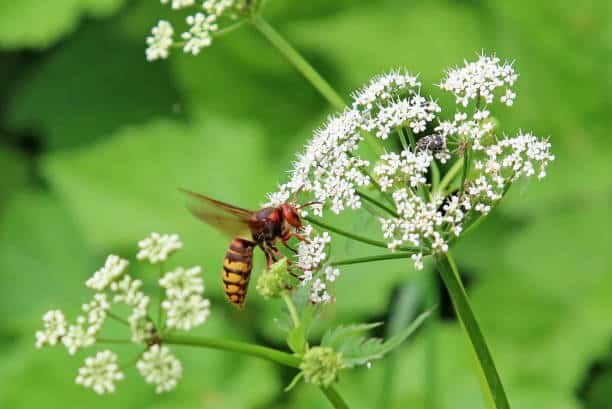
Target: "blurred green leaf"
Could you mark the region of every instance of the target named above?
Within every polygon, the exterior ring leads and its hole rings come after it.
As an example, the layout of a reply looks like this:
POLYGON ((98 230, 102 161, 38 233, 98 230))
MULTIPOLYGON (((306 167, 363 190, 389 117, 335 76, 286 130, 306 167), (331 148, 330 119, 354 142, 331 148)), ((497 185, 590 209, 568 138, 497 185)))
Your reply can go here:
POLYGON ((98 17, 96 18, 106 17, 117 11, 125 0, 57 0, 50 2, 42 2, 34 0, 22 0, 17 2, 7 1, 0 2, 0 48, 9 49, 26 48, 44 48, 48 47, 70 32, 73 31, 83 16, 98 17))
POLYGON ((175 90, 166 65, 146 63, 144 56, 143 42, 127 39, 118 32, 116 22, 104 22, 90 25, 79 31, 77 35, 39 64, 24 77, 8 102, 7 121, 13 130, 33 129, 43 136, 43 147, 50 149, 74 147, 103 137, 125 125, 141 123, 155 117, 182 117, 184 108, 181 99, 175 90))

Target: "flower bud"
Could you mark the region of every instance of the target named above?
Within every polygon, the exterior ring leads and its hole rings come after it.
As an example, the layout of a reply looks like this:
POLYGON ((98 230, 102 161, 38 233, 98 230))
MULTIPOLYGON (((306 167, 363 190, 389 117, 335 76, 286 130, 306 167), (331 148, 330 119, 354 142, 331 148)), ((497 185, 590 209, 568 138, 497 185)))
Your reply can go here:
POLYGON ((327 387, 331 385, 337 378, 337 371, 343 368, 342 355, 336 352, 330 347, 314 347, 305 352, 300 368, 304 374, 304 378, 306 382, 320 386, 327 387))
POLYGON ((261 273, 257 283, 256 289, 260 295, 266 299, 276 298, 280 296, 283 291, 290 287, 287 258, 283 258, 271 265, 269 269, 266 269, 261 273))

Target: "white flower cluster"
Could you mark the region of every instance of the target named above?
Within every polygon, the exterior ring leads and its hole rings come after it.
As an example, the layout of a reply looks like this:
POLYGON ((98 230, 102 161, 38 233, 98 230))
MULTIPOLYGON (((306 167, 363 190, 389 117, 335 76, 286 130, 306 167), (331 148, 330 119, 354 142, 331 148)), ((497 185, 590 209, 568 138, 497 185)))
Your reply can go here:
POLYGON ((115 382, 123 379, 124 375, 120 370, 117 361, 117 355, 108 349, 97 354, 93 357, 88 357, 85 359, 84 366, 80 368, 76 379, 76 383, 92 389, 99 394, 111 393, 115 391, 115 382))
POLYGON ((147 47, 145 51, 147 61, 153 61, 159 59, 166 59, 169 55, 169 50, 173 43, 174 30, 171 24, 164 20, 160 20, 157 25, 152 28, 151 32, 151 36, 147 37, 146 41, 147 47))
MULTIPOLYGON (((361 206, 359 189, 371 187, 369 174, 375 179, 378 188, 391 197, 396 216, 378 218, 389 248, 410 251, 416 269, 423 269, 423 257, 434 252, 446 252, 451 241, 457 238, 468 224, 480 214, 486 214, 520 176, 545 176, 548 163, 554 159, 549 142, 523 132, 512 138, 500 138, 495 135, 495 122, 486 106, 497 98, 506 105, 512 105, 515 95, 511 88, 518 77, 511 64, 503 63, 495 56, 479 55, 477 62, 466 62, 464 67, 448 70, 440 87, 456 96, 457 111, 448 120, 442 117, 440 106, 432 99, 421 95, 419 77, 402 71, 396 71, 377 77, 354 94, 352 106, 330 120, 322 129, 317 131, 294 163, 289 182, 280 185, 278 192, 268 195, 272 205, 284 202, 297 191, 309 193, 321 204, 314 214, 321 216, 325 207, 337 214, 347 208, 355 209, 361 206), (428 181, 432 166, 437 161, 443 164, 452 157, 461 164, 466 154, 471 158, 464 185, 454 194, 432 189, 428 181), (417 144, 398 153, 390 152, 381 154, 373 166, 358 155, 360 144, 366 133, 384 140, 396 133, 402 143, 412 135, 417 144), (465 109, 473 99, 477 102, 469 114, 465 109), (425 132, 433 122, 434 133, 425 132)), ((305 277, 312 287, 312 300, 318 302, 331 298, 328 292, 326 274, 316 274, 317 269, 325 268, 326 256, 320 241, 313 240, 298 247, 299 264, 307 269, 305 277)), ((458 177, 448 180, 456 186, 458 177)))
POLYGON ((106 260, 105 265, 100 270, 96 271, 90 279, 86 281, 86 286, 92 289, 100 291, 108 287, 111 282, 124 273, 128 265, 128 261, 115 255, 109 255, 106 260))
POLYGON ((156 389, 156 393, 161 393, 169 391, 175 388, 182 375, 182 366, 180 361, 172 355, 169 349, 165 346, 160 346, 156 344, 151 346, 143 355, 136 365, 138 370, 147 383, 155 385, 156 389))
MULTIPOLYGON (((71 356, 82 348, 93 346, 108 317, 128 325, 131 333, 131 342, 145 345, 149 348, 139 361, 137 367, 148 383, 154 384, 158 393, 173 389, 181 375, 181 363, 169 353, 168 347, 156 345, 163 340, 165 328, 188 330, 203 323, 210 313, 210 302, 202 297, 204 285, 200 276, 201 267, 179 268, 165 274, 158 284, 165 290, 165 299, 158 302, 166 313, 165 323, 163 317, 157 328, 150 318, 150 297, 142 291, 143 281, 132 277, 126 271, 128 261, 112 254, 106 260, 105 265, 86 281, 86 286, 96 291, 90 301, 82 305, 83 315, 77 316, 74 324, 69 324, 61 310, 50 310, 43 315, 44 329, 36 332, 36 348, 63 344, 71 356), (130 311, 127 320, 111 312, 111 307, 124 304, 130 311)), ((92 357, 87 358, 76 379, 77 383, 89 388, 100 394, 115 392, 115 382, 122 379, 123 375, 117 363, 117 356, 111 351, 103 351, 92 357)), ((139 242, 138 259, 156 263, 166 260, 170 254, 182 247, 178 236, 154 234, 139 242)))
MULTIPOLYGON (((202 11, 186 17, 186 22, 190 29, 181 34, 183 51, 188 54, 197 55, 204 48, 208 47, 212 44, 214 35, 219 29, 218 21, 222 18, 234 19, 238 18, 238 11, 244 7, 243 2, 235 0, 205 0, 201 5, 202 11)), ((147 47, 145 53, 148 61, 168 58, 169 50, 174 44, 174 29, 170 23, 164 20, 160 20, 157 25, 153 27, 151 34, 146 40, 147 47)), ((171 3, 171 8, 175 10, 191 7, 197 4, 195 0, 161 0, 162 4, 171 3)))
MULTIPOLYGON (((287 201, 291 194, 298 191, 311 192, 318 202, 329 204, 332 211, 337 214, 346 208, 355 209, 361 207, 361 200, 357 192, 358 187, 365 186, 370 183, 370 179, 366 172, 361 170, 369 166, 369 162, 354 155, 363 137, 359 134, 360 113, 355 110, 348 110, 336 117, 330 118, 325 126, 317 131, 306 147, 305 152, 299 155, 294 163, 290 181, 280 187, 280 191, 269 196, 271 206, 287 201)), ((322 215, 322 207, 313 207, 313 214, 322 215)))
POLYGON ((501 102, 509 106, 513 104, 515 94, 510 88, 515 82, 518 77, 514 70, 511 63, 500 64, 500 59, 494 55, 488 56, 481 54, 476 62, 469 62, 465 61, 464 67, 452 69, 449 69, 446 74, 446 78, 440 84, 441 89, 451 92, 455 95, 457 104, 467 108, 470 100, 482 99, 487 104, 493 103, 494 98, 494 92, 497 88, 506 87, 504 95, 500 98, 501 102))
POLYGON ((179 239, 178 235, 174 234, 170 235, 166 234, 161 235, 153 231, 150 236, 138 242, 139 250, 137 257, 138 261, 147 259, 151 264, 159 263, 165 261, 170 254, 182 248, 182 244, 179 239))
POLYGON ((159 283, 161 287, 165 288, 166 298, 161 305, 166 312, 166 322, 168 327, 183 330, 189 330, 205 322, 210 312, 210 301, 202 297, 204 287, 201 275, 201 268, 198 266, 187 269, 180 267, 173 271, 167 273, 160 279, 159 283))

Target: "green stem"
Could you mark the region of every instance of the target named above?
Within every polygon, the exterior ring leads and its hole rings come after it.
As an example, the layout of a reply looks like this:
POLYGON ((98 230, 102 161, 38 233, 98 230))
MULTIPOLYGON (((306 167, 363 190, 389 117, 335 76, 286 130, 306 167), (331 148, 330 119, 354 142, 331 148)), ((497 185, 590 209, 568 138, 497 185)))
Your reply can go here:
POLYGON ((109 311, 107 311, 107 316, 112 319, 116 320, 116 321, 125 325, 129 327, 130 325, 128 321, 121 317, 109 311))
POLYGON ((289 294, 285 291, 282 292, 282 297, 285 302, 287 307, 294 326, 296 328, 300 326, 300 319, 298 315, 297 310, 289 294))
MULTIPOLYGON (((355 234, 327 224, 309 216, 304 218, 304 219, 313 224, 317 226, 335 233, 360 242, 374 246, 382 248, 388 249, 388 245, 381 241, 374 240, 361 236, 355 234)), ((398 249, 402 251, 416 251, 416 248, 409 247, 399 247, 398 249)))
POLYGON ((96 343, 107 344, 132 344, 132 340, 122 339, 114 339, 100 338, 96 338, 96 343))
POLYGON ((164 337, 163 342, 167 344, 181 345, 199 347, 236 352, 265 359, 274 362, 294 368, 299 368, 300 362, 300 358, 285 352, 257 345, 242 342, 223 339, 219 339, 206 337, 184 336, 168 336, 164 337))
POLYGON ((468 176, 470 165, 470 156, 469 149, 466 147, 463 158, 463 168, 460 187, 459 188, 462 193, 465 189, 465 182, 468 176))
MULTIPOLYGON (((294 66, 334 108, 340 111, 344 111, 347 106, 342 98, 334 89, 310 64, 292 45, 288 42, 260 15, 254 15, 251 21, 255 28, 288 60, 290 64, 294 66)), ((369 133, 364 133, 365 140, 374 153, 381 155, 382 149, 379 145, 378 140, 369 133)))
POLYGON ((386 260, 399 259, 404 259, 409 258, 413 255, 410 253, 396 253, 392 254, 388 254, 373 256, 364 257, 358 258, 354 258, 330 262, 330 266, 336 266, 356 264, 386 260))
POLYGON ((436 192, 443 193, 446 188, 452 181, 456 176, 461 169, 462 169, 463 163, 461 160, 456 160, 451 168, 444 176, 438 186, 436 192))
POLYGON ((344 110, 346 105, 343 100, 329 84, 326 80, 322 78, 318 72, 310 65, 307 60, 271 26, 260 15, 256 15, 251 20, 253 24, 266 39, 283 54, 283 55, 328 101, 334 107, 339 110, 344 110))
POLYGON ((320 388, 334 408, 337 409, 349 409, 348 405, 340 395, 334 385, 332 385, 326 388, 321 386, 320 388))
MULTIPOLYGON (((162 326, 163 314, 162 305, 164 294, 164 289, 158 281, 159 292, 158 309, 158 313, 157 328, 161 331, 163 330, 162 326)), ((161 280, 163 276, 163 263, 160 262, 159 267, 159 280, 161 280)))
POLYGON ((425 407, 428 409, 435 409, 439 407, 438 396, 438 389, 437 340, 437 319, 438 315, 435 307, 439 303, 437 278, 433 270, 426 276, 427 298, 427 308, 431 309, 432 315, 425 325, 426 338, 425 351, 425 395, 426 403, 425 407))
POLYGON ((500 378, 485 339, 477 322, 469 302, 467 294, 463 286, 458 270, 450 252, 448 252, 445 257, 441 255, 436 256, 436 265, 443 281, 450 295, 454 308, 475 355, 479 368, 479 373, 484 396, 488 407, 498 409, 509 409, 510 406, 500 378))
POLYGON ((409 141, 413 152, 416 150, 416 142, 413 134, 411 130, 408 130, 404 128, 401 129, 402 134, 407 135, 409 141))
POLYGON ((399 217, 399 215, 392 209, 376 199, 375 199, 360 191, 357 191, 357 194, 363 199, 375 205, 389 214, 395 217, 399 217))

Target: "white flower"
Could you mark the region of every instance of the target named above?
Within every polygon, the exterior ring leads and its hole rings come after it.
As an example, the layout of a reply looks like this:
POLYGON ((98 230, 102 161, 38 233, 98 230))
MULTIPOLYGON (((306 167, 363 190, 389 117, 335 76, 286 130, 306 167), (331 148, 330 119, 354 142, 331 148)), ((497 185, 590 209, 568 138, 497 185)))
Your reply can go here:
POLYGON ((147 383, 155 385, 157 393, 167 392, 175 388, 182 375, 182 366, 179 360, 174 357, 166 346, 160 346, 156 344, 146 351, 136 365, 140 373, 145 379, 147 383))
POLYGON ((414 153, 408 150, 403 150, 400 155, 393 153, 388 153, 381 155, 380 160, 374 168, 374 174, 378 179, 382 191, 386 191, 395 185, 403 185, 408 184, 414 188, 426 183, 426 175, 433 157, 427 150, 414 153))
POLYGON ((333 300, 328 291, 327 292, 327 287, 325 283, 318 277, 314 282, 311 289, 310 301, 315 304, 322 303, 329 303, 333 301, 333 300))
POLYGON ((76 324, 69 326, 65 335, 61 338, 62 342, 68 350, 70 355, 74 355, 79 348, 87 347, 93 345, 95 342, 95 334, 91 331, 85 328, 86 320, 84 316, 78 316, 76 324))
POLYGON ((214 14, 218 16, 222 15, 226 10, 234 6, 235 0, 205 0, 202 6, 205 11, 209 14, 214 14))
POLYGON ((202 48, 209 47, 212 43, 212 33, 218 30, 218 25, 216 22, 217 15, 211 14, 207 16, 202 13, 197 13, 193 16, 188 16, 186 21, 191 27, 188 32, 184 32, 181 36, 186 42, 183 49, 185 53, 190 53, 194 55, 198 54, 202 48))
MULTIPOLYGON (((191 6, 195 4, 195 0, 172 0, 171 3, 171 8, 177 10, 175 9, 179 9, 191 6)), ((169 0, 161 0, 161 4, 167 4, 171 1, 169 0)))
POLYGON ((121 258, 115 255, 109 255, 106 260, 105 265, 100 270, 96 271, 92 277, 86 281, 86 286, 99 291, 104 290, 109 284, 123 273, 129 264, 127 260, 121 258))
POLYGON ((90 332, 97 333, 102 326, 107 316, 107 312, 110 308, 110 304, 105 293, 98 293, 94 295, 94 299, 89 303, 83 304, 82 308, 84 312, 88 313, 88 322, 89 326, 88 331, 90 332))
POLYGON ((170 235, 166 234, 161 235, 157 233, 153 232, 150 236, 138 242, 139 250, 137 255, 137 259, 140 260, 148 259, 150 263, 154 264, 165 261, 170 254, 182 248, 182 244, 179 239, 179 236, 175 234, 170 235))
POLYGON ((111 289, 115 294, 113 298, 113 302, 118 303, 124 303, 132 309, 131 314, 128 319, 132 334, 132 342, 137 343, 145 341, 152 336, 153 325, 147 317, 147 313, 150 300, 140 289, 142 285, 142 281, 133 279, 127 274, 122 280, 111 284, 111 289))
POLYGON ((465 61, 464 67, 452 69, 448 70, 445 78, 440 85, 441 89, 451 92, 455 95, 457 104, 466 107, 470 100, 480 98, 484 103, 489 104, 493 102, 495 89, 502 87, 508 87, 504 98, 500 100, 508 105, 513 104, 507 102, 513 100, 514 95, 510 89, 514 84, 518 76, 515 72, 511 63, 500 64, 500 59, 494 55, 488 56, 482 54, 476 62, 469 62, 465 61))
POLYGON ((335 281, 338 276, 339 278, 340 273, 340 269, 329 266, 326 266, 324 270, 325 277, 327 281, 331 282, 335 281))
POLYGON ((92 389, 98 394, 113 393, 115 390, 115 382, 123 379, 124 376, 117 363, 117 358, 116 354, 109 350, 105 350, 97 353, 94 357, 89 357, 85 359, 85 365, 79 369, 78 375, 76 379, 76 383, 92 389))
POLYGON ((187 331, 205 322, 210 313, 210 303, 208 299, 203 299, 199 294, 196 294, 185 297, 167 299, 162 302, 162 306, 166 313, 166 323, 169 328, 174 328, 187 331))
POLYGON ((298 245, 297 252, 298 265, 303 269, 312 271, 318 268, 327 257, 326 248, 332 240, 328 232, 324 232, 321 234, 313 237, 309 237, 313 227, 309 227, 306 232, 307 241, 301 241, 298 245))
POLYGON ((168 22, 164 20, 160 20, 156 26, 151 31, 152 35, 146 38, 147 47, 145 52, 147 61, 153 61, 159 59, 164 59, 168 57, 169 53, 169 49, 173 43, 173 37, 174 31, 172 25, 168 22))
POLYGON ((67 329, 67 325, 64 314, 61 310, 50 310, 43 315, 44 330, 36 332, 36 347, 40 348, 48 344, 52 346, 56 345, 61 338, 66 334, 67 329))
MULTIPOLYGON (((269 196, 277 200, 290 197, 289 195, 298 191, 312 193, 316 201, 329 205, 332 211, 337 214, 346 208, 361 208, 361 200, 357 192, 358 187, 370 184, 370 178, 363 170, 369 166, 369 162, 358 157, 355 153, 359 143, 363 138, 359 132, 360 113, 355 110, 347 110, 338 116, 330 118, 323 128, 315 132, 314 136, 307 145, 304 152, 298 155, 291 172, 290 182, 280 186, 280 192, 269 196)), ((314 206, 313 213, 317 215, 322 215, 322 206, 314 206)))
POLYGON ((172 271, 165 274, 159 281, 161 287, 165 288, 167 297, 172 298, 177 298, 186 297, 192 294, 201 294, 204 290, 204 285, 201 276, 201 267, 197 266, 186 269, 179 267, 172 271))
POLYGON ((374 108, 374 106, 388 100, 401 94, 415 94, 422 83, 417 80, 417 76, 413 75, 408 72, 396 70, 373 78, 369 83, 360 90, 353 94, 353 108, 368 111, 374 108))
POLYGON ((423 254, 421 253, 416 253, 411 256, 411 258, 414 262, 414 266, 415 270, 420 271, 423 269, 423 254))

